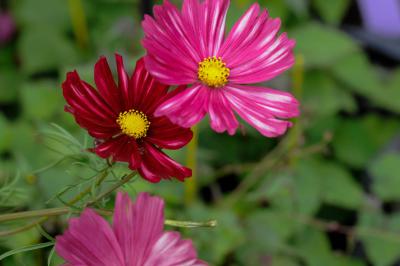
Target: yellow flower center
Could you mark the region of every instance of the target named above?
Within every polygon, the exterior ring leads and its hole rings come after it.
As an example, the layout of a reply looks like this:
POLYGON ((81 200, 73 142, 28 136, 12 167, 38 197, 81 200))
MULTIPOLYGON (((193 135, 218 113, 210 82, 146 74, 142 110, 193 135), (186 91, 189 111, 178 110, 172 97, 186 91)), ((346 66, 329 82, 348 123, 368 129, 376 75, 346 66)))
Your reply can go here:
POLYGON ((224 86, 228 82, 228 78, 230 74, 230 69, 226 67, 226 64, 222 61, 221 57, 217 58, 216 56, 206 58, 201 62, 199 62, 198 73, 198 79, 202 82, 210 87, 214 87, 216 88, 224 86))
POLYGON ((116 120, 120 127, 123 133, 127 135, 135 138, 138 139, 146 136, 148 130, 150 125, 150 123, 148 120, 146 115, 142 112, 131 109, 132 110, 121 112, 116 120))

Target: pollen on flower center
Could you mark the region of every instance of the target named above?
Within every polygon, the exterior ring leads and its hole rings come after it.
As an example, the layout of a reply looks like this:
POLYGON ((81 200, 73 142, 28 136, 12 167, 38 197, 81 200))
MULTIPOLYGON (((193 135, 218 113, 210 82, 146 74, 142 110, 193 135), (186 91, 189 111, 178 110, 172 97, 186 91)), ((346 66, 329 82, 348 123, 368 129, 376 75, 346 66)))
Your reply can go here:
POLYGON ((230 74, 230 69, 226 67, 226 64, 222 61, 221 57, 214 56, 206 58, 201 62, 199 62, 198 73, 198 79, 202 82, 210 87, 214 87, 216 88, 224 86, 228 82, 228 78, 230 74))
POLYGON ((143 112, 132 109, 128 111, 121 112, 116 120, 120 127, 123 133, 127 135, 135 138, 138 139, 146 136, 148 130, 150 125, 150 123, 147 118, 147 117, 143 112))

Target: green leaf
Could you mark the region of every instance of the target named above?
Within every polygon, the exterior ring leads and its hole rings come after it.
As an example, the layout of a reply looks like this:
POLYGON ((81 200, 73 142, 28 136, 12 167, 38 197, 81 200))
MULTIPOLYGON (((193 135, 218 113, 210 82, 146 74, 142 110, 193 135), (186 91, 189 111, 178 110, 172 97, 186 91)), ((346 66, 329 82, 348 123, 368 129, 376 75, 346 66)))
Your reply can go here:
POLYGON ((21 248, 19 248, 6 252, 1 255, 0 256, 0 261, 12 255, 24 252, 31 251, 48 247, 54 245, 54 242, 45 242, 47 243, 42 243, 29 246, 21 248))
POLYGON ((12 133, 8 120, 4 117, 2 113, 0 113, 0 153, 8 149, 10 145, 10 142, 12 138, 12 133))
POLYGON ((359 184, 354 181, 350 173, 343 167, 338 164, 331 162, 320 163, 320 174, 322 179, 323 189, 323 200, 327 203, 346 208, 355 209, 359 208, 362 204, 364 198, 362 190, 359 184))
POLYGON ((373 178, 373 182, 372 189, 380 199, 387 201, 400 199, 400 189, 399 191, 400 184, 400 180, 399 176, 400 170, 400 154, 385 154, 372 163, 369 170, 373 178))
POLYGON ((335 154, 339 160, 346 163, 355 168, 362 168, 368 163, 380 148, 392 138, 399 128, 399 122, 393 119, 387 119, 377 116, 370 115, 359 119, 343 119, 340 124, 335 133, 333 141, 333 146, 335 154))
POLYGON ((68 1, 39 0, 20 0, 15 2, 13 7, 15 11, 15 14, 19 24, 26 26, 44 26, 51 27, 57 29, 61 29, 65 30, 69 28, 71 24, 69 15, 68 10, 68 1))
POLYGON ((391 216, 384 216, 379 212, 375 210, 363 210, 359 217, 359 223, 357 227, 357 233, 364 245, 367 254, 374 266, 392 266, 400 257, 400 249, 398 248, 400 244, 399 232, 400 222, 400 217, 398 214, 391 216))
POLYGON ((356 108, 356 104, 349 92, 344 90, 338 86, 335 81, 324 72, 320 70, 315 70, 307 73, 304 82, 304 92, 302 96, 302 103, 305 111, 313 116, 326 116, 335 114, 341 110, 345 110, 349 112, 354 112, 356 108))
POLYGON ((0 68, 0 103, 6 103, 14 101, 17 97, 21 79, 18 72, 10 66, 8 65, 4 68, 0 68))
POLYGON ((398 100, 400 97, 400 70, 397 70, 393 75, 391 80, 386 85, 379 77, 376 70, 369 62, 366 56, 362 53, 355 53, 339 60, 337 64, 332 67, 332 71, 335 76, 352 90, 365 97, 375 105, 393 112, 400 113, 400 103, 398 100))
POLYGON ((45 120, 51 118, 55 113, 63 111, 63 101, 61 93, 61 88, 59 88, 59 85, 51 81, 40 81, 33 83, 27 83, 23 85, 21 92, 21 97, 23 110, 26 117, 33 119, 40 119, 45 120))
POLYGON ((60 68, 61 66, 70 65, 76 62, 78 58, 78 55, 75 46, 68 40, 64 34, 47 26, 42 26, 40 27, 29 27, 29 30, 22 31, 18 44, 18 48, 21 59, 22 68, 27 74, 31 74, 48 71, 60 68))
POLYGON ((347 57, 359 49, 352 39, 344 33, 336 29, 313 22, 309 22, 298 27, 292 31, 289 35, 291 38, 296 39, 297 44, 295 49, 297 53, 302 54, 304 57, 306 66, 311 67, 321 67, 333 65, 341 59, 347 57))
POLYGON ((313 5, 318 12, 319 14, 325 22, 327 22, 331 24, 338 25, 341 21, 349 7, 352 1, 348 0, 336 0, 332 1, 326 0, 313 0, 313 5))

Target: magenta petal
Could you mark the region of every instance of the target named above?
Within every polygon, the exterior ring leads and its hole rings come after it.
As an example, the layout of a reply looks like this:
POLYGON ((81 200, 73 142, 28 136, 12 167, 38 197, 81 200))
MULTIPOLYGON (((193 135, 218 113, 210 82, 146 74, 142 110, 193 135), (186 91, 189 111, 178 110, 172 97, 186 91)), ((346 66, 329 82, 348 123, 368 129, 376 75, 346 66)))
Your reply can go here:
POLYGON ((208 88, 200 84, 195 84, 193 87, 185 89, 178 93, 161 104, 158 108, 155 113, 156 116, 166 116, 174 123, 187 128, 191 127, 201 120, 205 116, 206 112, 206 107, 208 104, 209 92, 208 88))
POLYGON ((298 102, 290 93, 259 87, 244 86, 236 85, 234 86, 227 86, 225 89, 225 96, 229 101, 232 107, 241 117, 265 136, 270 137, 275 137, 283 134, 293 123, 281 119, 291 118, 299 115, 298 102))
POLYGON ((108 223, 100 216, 90 209, 86 209, 79 218, 74 218, 70 219, 68 229, 63 235, 56 238, 56 246, 55 246, 57 253, 69 263, 73 265, 98 266, 127 266, 124 262, 122 251, 114 234, 108 223))
POLYGON ((146 261, 145 266, 173 266, 177 265, 184 266, 206 266, 207 264, 197 259, 196 251, 191 241, 189 240, 182 240, 179 233, 175 232, 165 232, 159 237, 157 241, 153 246, 150 253, 148 258, 146 261))
POLYGON ((116 199, 116 204, 113 222, 114 231, 120 245, 124 254, 125 262, 127 266, 139 266, 146 265, 145 262, 151 253, 152 246, 153 246, 162 233, 164 225, 164 203, 162 199, 158 197, 153 197, 146 193, 140 193, 137 198, 135 203, 132 203, 128 195, 119 192, 116 199))
POLYGON ((288 39, 285 33, 278 37, 276 36, 280 27, 280 19, 270 19, 266 10, 263 10, 260 14, 260 9, 258 4, 254 4, 241 18, 235 25, 221 49, 221 57, 224 59, 231 71, 229 79, 231 83, 247 84, 265 81, 275 77, 292 66, 294 62, 293 50, 295 43, 293 40, 288 39))
POLYGON ((230 135, 234 134, 239 124, 233 112, 229 102, 224 95, 224 89, 223 88, 219 89, 214 89, 210 90, 210 94, 208 110, 210 118, 210 122, 211 128, 217 132, 221 133, 227 130, 230 135))
POLYGON ((163 5, 154 7, 154 20, 151 16, 146 16, 142 24, 145 33, 145 37, 142 42, 147 51, 147 55, 145 58, 146 66, 150 73, 162 82, 168 84, 184 84, 191 83, 196 80, 197 64, 202 58, 193 44, 197 41, 190 39, 184 28, 184 23, 181 14, 177 8, 166 0, 163 5))

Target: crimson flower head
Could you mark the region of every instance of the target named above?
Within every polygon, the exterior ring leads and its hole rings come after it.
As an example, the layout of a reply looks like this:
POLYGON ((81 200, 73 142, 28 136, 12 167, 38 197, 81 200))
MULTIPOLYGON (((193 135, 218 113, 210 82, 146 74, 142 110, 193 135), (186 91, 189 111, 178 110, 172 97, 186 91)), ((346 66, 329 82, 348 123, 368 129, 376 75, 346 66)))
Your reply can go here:
POLYGON ((270 18, 266 9, 262 11, 257 3, 252 5, 236 23, 229 34, 225 35, 225 20, 230 0, 183 0, 182 10, 179 10, 167 0, 162 5, 154 7, 154 17, 146 16, 142 24, 145 32, 143 44, 147 52, 145 61, 148 71, 164 84, 179 85, 193 84, 188 88, 181 88, 174 96, 160 105, 156 111, 156 115, 166 115, 172 121, 184 127, 190 127, 198 122, 208 113, 211 126, 215 131, 234 134, 239 125, 235 113, 265 136, 274 137, 282 134, 293 124, 286 119, 299 115, 298 102, 291 94, 251 84, 267 81, 277 76, 292 66, 294 62, 293 48, 296 42, 288 38, 285 33, 279 36, 280 20, 270 18))
POLYGON ((183 240, 178 232, 163 230, 164 224, 164 201, 158 197, 153 197, 146 193, 140 193, 135 203, 132 203, 128 195, 118 192, 116 200, 112 229, 105 219, 104 219, 91 209, 85 209, 80 218, 72 218, 69 222, 69 228, 60 236, 56 237, 55 249, 60 256, 66 260, 65 266, 176 266, 180 265, 191 266, 207 266, 207 264, 197 258, 197 254, 191 240, 183 240))
POLYGON ((69 72, 65 81, 62 85, 64 96, 68 104, 65 109, 72 114, 79 125, 87 130, 90 135, 96 139, 93 151, 102 158, 110 158, 114 161, 128 162, 130 169, 138 171, 141 176, 151 182, 158 182, 162 179, 169 179, 174 177, 182 181, 187 177, 191 176, 191 170, 179 164, 163 153, 160 149, 179 149, 188 143, 192 137, 192 133, 190 129, 183 128, 174 124, 167 118, 162 116, 154 117, 154 110, 167 99, 168 86, 158 83, 145 69, 143 59, 138 60, 133 74, 130 78, 124 69, 122 56, 116 55, 116 60, 118 79, 118 85, 114 81, 113 76, 106 59, 102 56, 95 65, 94 78, 97 90, 81 79, 76 71, 69 72))

